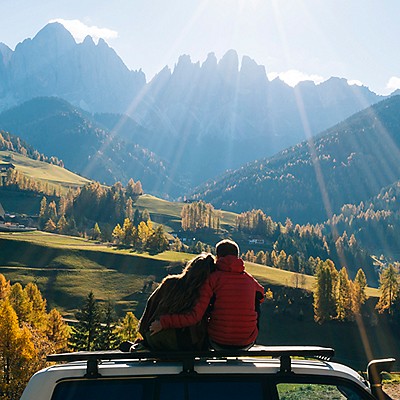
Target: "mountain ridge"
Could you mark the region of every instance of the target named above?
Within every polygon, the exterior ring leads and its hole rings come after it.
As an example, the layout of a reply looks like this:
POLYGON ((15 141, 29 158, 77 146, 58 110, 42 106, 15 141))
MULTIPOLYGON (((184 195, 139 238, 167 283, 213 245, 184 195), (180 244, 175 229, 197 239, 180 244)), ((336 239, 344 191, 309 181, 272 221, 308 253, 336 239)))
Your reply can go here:
POLYGON ((169 188, 173 194, 179 186, 169 178, 166 163, 152 152, 137 144, 127 142, 114 136, 110 131, 98 124, 93 116, 89 113, 71 105, 64 100, 57 98, 43 97, 28 101, 17 107, 11 109, 0 114, 0 127, 18 136, 45 154, 53 154, 64 161, 65 166, 72 171, 97 181, 111 185, 117 181, 125 183, 131 178, 141 181, 146 190, 166 196, 165 188, 169 188))
POLYGON ((400 96, 394 96, 356 114, 315 137, 282 151, 270 158, 265 158, 248 163, 240 168, 227 174, 218 180, 212 181, 197 189, 192 197, 210 202, 215 206, 234 211, 241 211, 259 208, 279 221, 288 217, 297 223, 322 222, 329 218, 347 203, 357 204, 361 201, 366 201, 379 193, 381 189, 400 179, 400 167, 398 161, 400 154, 398 147, 400 143, 400 96))

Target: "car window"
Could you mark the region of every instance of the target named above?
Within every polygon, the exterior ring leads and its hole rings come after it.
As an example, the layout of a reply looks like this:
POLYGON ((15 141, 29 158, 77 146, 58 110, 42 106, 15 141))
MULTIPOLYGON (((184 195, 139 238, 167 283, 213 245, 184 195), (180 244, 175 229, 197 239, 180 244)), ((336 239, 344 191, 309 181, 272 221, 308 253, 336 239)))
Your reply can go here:
POLYGON ((263 394, 263 384, 258 381, 244 381, 234 382, 231 380, 226 380, 222 379, 218 380, 213 380, 207 381, 207 380, 196 382, 176 382, 170 383, 166 382, 161 384, 160 391, 160 400, 200 400, 204 399, 211 400, 219 400, 223 399, 236 400, 251 399, 253 400, 264 399, 263 394))
POLYGON ((344 400, 348 399, 355 400, 361 400, 364 398, 361 397, 351 389, 347 387, 333 385, 333 384, 300 383, 299 383, 281 383, 277 385, 278 396, 280 400, 344 400))
POLYGON ((69 380, 58 383, 53 393, 51 400, 109 400, 113 399, 124 400, 143 400, 153 398, 154 394, 154 385, 152 385, 150 379, 98 379, 94 380, 69 380))

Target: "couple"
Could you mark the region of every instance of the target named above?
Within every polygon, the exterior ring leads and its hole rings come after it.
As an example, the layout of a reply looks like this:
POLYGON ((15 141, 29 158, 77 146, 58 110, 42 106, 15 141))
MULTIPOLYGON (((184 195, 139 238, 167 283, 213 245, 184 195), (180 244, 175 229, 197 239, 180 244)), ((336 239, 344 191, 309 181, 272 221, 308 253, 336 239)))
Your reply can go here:
POLYGON ((245 271, 243 261, 239 256, 239 246, 231 240, 223 240, 216 245, 216 259, 210 254, 201 254, 189 262, 181 274, 167 276, 149 298, 140 323, 139 331, 144 339, 144 345, 153 350, 204 350, 211 347, 217 350, 222 349, 249 349, 254 343, 258 334, 258 327, 259 307, 264 298, 264 289, 252 276, 245 271))

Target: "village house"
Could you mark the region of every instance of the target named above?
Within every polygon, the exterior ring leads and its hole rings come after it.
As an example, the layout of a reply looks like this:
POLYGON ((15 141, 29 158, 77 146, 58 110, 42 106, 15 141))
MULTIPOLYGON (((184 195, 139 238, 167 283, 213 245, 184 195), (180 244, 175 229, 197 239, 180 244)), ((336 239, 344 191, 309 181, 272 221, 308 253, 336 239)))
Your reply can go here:
POLYGON ((15 169, 15 168, 14 164, 10 163, 6 163, 0 162, 0 173, 6 173, 11 169, 15 169))

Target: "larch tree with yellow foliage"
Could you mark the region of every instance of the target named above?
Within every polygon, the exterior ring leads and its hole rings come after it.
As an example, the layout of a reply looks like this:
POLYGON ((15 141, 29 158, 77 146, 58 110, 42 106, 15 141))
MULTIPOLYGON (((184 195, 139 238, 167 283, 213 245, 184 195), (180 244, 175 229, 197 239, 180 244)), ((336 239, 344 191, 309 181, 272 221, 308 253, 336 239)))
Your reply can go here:
POLYGON ((30 364, 36 356, 36 350, 33 343, 31 334, 26 326, 20 327, 18 322, 18 318, 9 300, 2 300, 0 303, 0 362, 1 373, 0 378, 0 393, 2 399, 13 400, 18 400, 27 381, 34 371, 30 368, 30 364))

